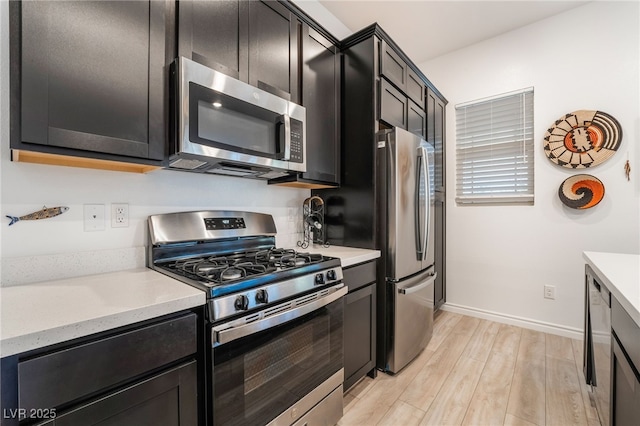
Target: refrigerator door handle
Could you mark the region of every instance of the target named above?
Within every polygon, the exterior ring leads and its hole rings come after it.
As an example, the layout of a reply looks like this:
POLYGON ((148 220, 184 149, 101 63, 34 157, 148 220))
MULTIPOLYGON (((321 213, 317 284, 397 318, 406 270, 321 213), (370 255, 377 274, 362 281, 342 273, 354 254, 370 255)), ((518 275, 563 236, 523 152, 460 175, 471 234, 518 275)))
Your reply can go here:
POLYGON ((420 222, 421 214, 420 191, 420 185, 422 181, 423 163, 425 162, 424 153, 421 147, 418 147, 416 175, 415 190, 415 203, 414 201, 415 211, 414 216, 415 226, 416 254, 418 260, 423 260, 426 253, 426 250, 423 244, 421 228, 421 220, 420 222))
POLYGON ((431 213, 430 208, 430 201, 431 195, 430 187, 431 185, 429 173, 429 160, 428 153, 425 147, 422 146, 417 149, 420 151, 419 158, 419 162, 418 181, 416 189, 416 204, 418 207, 416 208, 417 214, 416 220, 419 224, 416 227, 416 233, 422 232, 420 226, 424 226, 424 230, 421 235, 417 236, 422 240, 419 244, 419 248, 420 260, 425 260, 429 249, 428 245, 429 239, 430 217, 431 213), (420 205, 419 195, 420 193, 420 183, 422 183, 421 176, 424 176, 424 204, 420 205), (419 213, 421 209, 424 209, 424 223, 420 223, 421 216, 419 213))
POLYGON ((414 286, 407 288, 398 288, 398 293, 405 294, 409 294, 417 292, 429 286, 437 277, 437 273, 432 274, 427 280, 415 286, 414 286))
POLYGON ((431 186, 432 188, 431 176, 429 172, 430 168, 428 151, 425 147, 421 147, 425 161, 423 162, 425 181, 425 220, 424 243, 425 248, 424 251, 424 256, 423 260, 426 260, 430 249, 429 242, 431 237, 430 233, 431 225, 431 207, 432 197, 431 186))

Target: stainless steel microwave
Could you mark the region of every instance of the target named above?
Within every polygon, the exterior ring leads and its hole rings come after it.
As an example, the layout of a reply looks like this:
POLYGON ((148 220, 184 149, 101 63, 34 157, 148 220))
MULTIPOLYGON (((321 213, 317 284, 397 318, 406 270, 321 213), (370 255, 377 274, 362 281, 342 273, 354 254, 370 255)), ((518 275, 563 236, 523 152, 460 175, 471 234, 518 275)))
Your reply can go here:
POLYGON ((198 172, 267 179, 277 178, 293 172, 306 172, 305 125, 306 112, 304 107, 238 80, 183 57, 178 57, 172 67, 174 132, 175 136, 169 155, 169 168, 198 172))

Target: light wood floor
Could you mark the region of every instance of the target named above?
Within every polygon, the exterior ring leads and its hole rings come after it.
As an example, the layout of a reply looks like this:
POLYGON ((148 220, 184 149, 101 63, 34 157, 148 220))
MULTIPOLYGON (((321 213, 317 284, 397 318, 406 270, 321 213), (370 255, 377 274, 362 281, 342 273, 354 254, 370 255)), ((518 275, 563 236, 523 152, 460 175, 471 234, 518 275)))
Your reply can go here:
POLYGON ((427 348, 395 377, 380 373, 376 379, 366 377, 345 393, 344 415, 338 425, 392 425, 396 426, 427 425, 599 425, 597 414, 591 403, 582 375, 582 345, 580 341, 448 312, 438 312, 435 319, 433 336, 427 348))

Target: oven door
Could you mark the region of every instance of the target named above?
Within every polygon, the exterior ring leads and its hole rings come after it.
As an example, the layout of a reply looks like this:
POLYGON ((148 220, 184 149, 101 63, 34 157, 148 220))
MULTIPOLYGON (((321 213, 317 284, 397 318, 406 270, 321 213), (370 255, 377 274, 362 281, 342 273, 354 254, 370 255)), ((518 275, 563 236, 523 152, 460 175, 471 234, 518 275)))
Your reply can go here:
POLYGON ((343 287, 327 295, 316 297, 309 302, 301 304, 294 302, 291 309, 282 310, 278 306, 267 308, 275 314, 235 327, 213 326, 211 335, 214 342, 213 355, 213 425, 255 425, 266 424, 272 421, 276 424, 292 424, 328 396, 338 393, 340 398, 339 412, 326 415, 337 420, 342 416, 343 346, 343 297, 348 288, 343 287))

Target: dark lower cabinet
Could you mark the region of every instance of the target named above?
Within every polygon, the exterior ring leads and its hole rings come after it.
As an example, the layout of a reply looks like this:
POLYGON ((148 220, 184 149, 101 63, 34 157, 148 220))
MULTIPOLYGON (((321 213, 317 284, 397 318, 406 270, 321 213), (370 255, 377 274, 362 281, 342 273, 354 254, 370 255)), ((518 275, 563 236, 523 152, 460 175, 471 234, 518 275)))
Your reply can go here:
POLYGON ((443 193, 435 192, 435 234, 434 238, 435 248, 434 254, 435 268, 437 275, 434 286, 434 310, 439 308, 446 302, 446 266, 445 262, 446 244, 446 237, 445 197, 443 193))
POLYGON ((346 296, 345 301, 344 336, 345 343, 344 354, 344 364, 345 376, 344 387, 345 391, 367 374, 375 378, 376 349, 376 260, 344 269, 344 280, 350 291, 346 296))
POLYGON ((197 370, 195 360, 157 375, 119 391, 77 408, 43 424, 49 426, 82 426, 89 425, 138 426, 143 425, 166 426, 184 426, 197 425, 198 420, 197 411, 197 370))
POLYGON ((610 422, 611 426, 634 426, 639 424, 640 418, 640 328, 629 315, 615 297, 611 297, 612 352, 611 357, 611 389, 610 422))
POLYGON ((168 65, 173 59, 173 4, 169 1, 11 1, 10 6, 11 18, 11 104, 12 116, 11 149, 160 165, 165 153, 168 94, 168 65))
POLYGON ((612 389, 611 424, 618 426, 636 426, 640 420, 640 379, 615 338, 613 338, 612 373, 613 388, 612 389))
POLYGON ((101 425, 175 425, 192 426, 200 424, 205 419, 198 407, 203 399, 204 382, 198 371, 198 359, 202 356, 198 349, 201 326, 196 312, 185 312, 157 319, 88 337, 79 340, 8 357, 2 359, 2 400, 3 414, 0 420, 1 426, 14 426, 19 424, 39 424, 72 426, 101 425))

